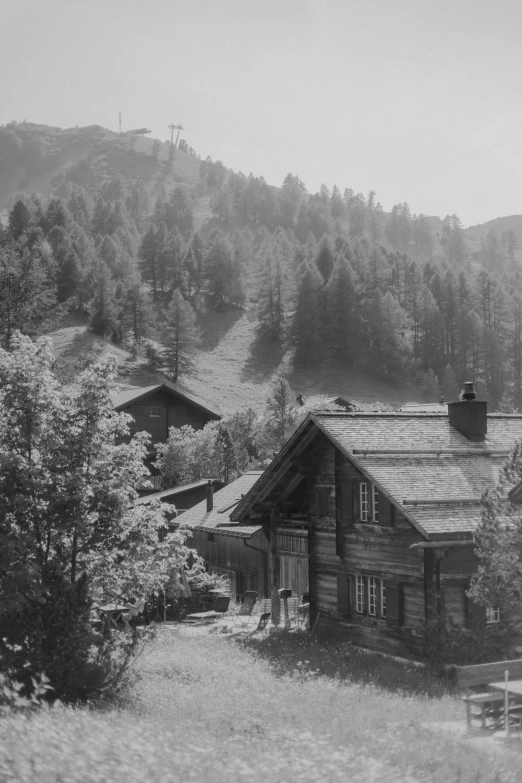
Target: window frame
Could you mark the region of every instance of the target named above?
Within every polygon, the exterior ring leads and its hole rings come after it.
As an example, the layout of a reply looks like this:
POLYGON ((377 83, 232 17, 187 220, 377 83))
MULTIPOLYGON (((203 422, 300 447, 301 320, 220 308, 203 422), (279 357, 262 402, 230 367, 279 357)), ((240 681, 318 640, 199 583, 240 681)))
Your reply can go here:
POLYGON ((366 523, 369 521, 369 507, 368 486, 368 482, 359 482, 359 493, 360 515, 361 522, 366 523))
POLYGON ((379 581, 377 577, 370 576, 367 578, 368 600, 368 616, 377 618, 379 609, 378 602, 378 581, 379 581))
POLYGON ((386 588, 384 578, 377 576, 361 574, 355 574, 355 592, 354 596, 353 609, 356 614, 360 616, 365 616, 377 620, 386 620, 386 588))
POLYGON ((376 486, 372 483, 373 492, 372 493, 372 510, 373 522, 377 524, 379 521, 379 501, 378 496, 379 492, 376 486))
POLYGON ((499 607, 488 606, 486 609, 486 624, 490 625, 491 624, 495 624, 500 622, 501 615, 499 607))
POLYGON ((150 418, 161 418, 162 416, 162 410, 161 406, 150 406, 147 410, 147 416, 150 418))
POLYGON ((365 611, 365 580, 363 576, 358 573, 355 578, 356 587, 355 594, 355 610, 357 614, 364 615, 365 611))

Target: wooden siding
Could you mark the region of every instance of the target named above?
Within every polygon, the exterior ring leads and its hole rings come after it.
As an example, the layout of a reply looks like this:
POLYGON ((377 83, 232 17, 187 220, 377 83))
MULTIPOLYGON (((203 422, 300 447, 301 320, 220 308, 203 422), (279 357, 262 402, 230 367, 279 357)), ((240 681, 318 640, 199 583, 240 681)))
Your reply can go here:
POLYGON ((309 518, 310 538, 310 584, 312 595, 312 612, 322 620, 334 621, 345 628, 348 638, 363 646, 400 655, 417 655, 421 643, 426 612, 424 565, 424 552, 410 549, 411 544, 422 539, 420 535, 405 518, 399 509, 393 509, 389 501, 379 492, 378 524, 371 521, 373 513, 369 514, 369 523, 361 522, 359 495, 359 483, 366 480, 371 505, 373 499, 372 486, 352 462, 334 448, 329 440, 322 438, 313 443, 314 466, 310 486, 309 518), (363 577, 365 593, 365 609, 362 614, 355 611, 355 580, 358 575, 363 577), (370 615, 368 604, 369 580, 373 576, 372 589, 377 585, 379 593, 376 617, 370 615), (383 617, 380 603, 382 586, 386 586, 391 606, 392 598, 395 616, 383 617))
POLYGON ((374 650, 407 657, 419 657, 424 641, 425 623, 443 611, 451 622, 459 625, 467 621, 469 607, 465 593, 471 576, 476 570, 476 561, 472 547, 411 548, 412 544, 424 541, 423 537, 406 518, 401 507, 393 505, 380 491, 377 496, 378 517, 373 506, 373 485, 347 456, 341 453, 326 436, 319 435, 300 457, 301 463, 310 467, 305 484, 300 485, 300 502, 285 492, 284 481, 277 487, 284 499, 284 510, 275 512, 277 548, 270 558, 273 586, 285 587, 289 565, 280 564, 293 544, 289 544, 290 535, 304 536, 306 531, 294 529, 300 521, 307 527, 310 602, 312 621, 337 624, 351 641, 374 650), (360 481, 367 483, 369 505, 367 522, 361 518, 360 481), (364 601, 362 607, 356 605, 357 578, 364 601))
POLYGON ((269 548, 266 538, 260 530, 249 539, 215 532, 210 527, 208 531, 194 529, 191 538, 187 540, 187 545, 194 548, 203 559, 211 571, 213 567, 219 567, 235 574, 243 574, 248 586, 243 589, 256 590, 260 596, 269 597, 267 579, 267 560, 269 548), (257 547, 256 551, 250 547, 257 547))
POLYGON ((131 432, 144 431, 150 433, 153 443, 166 442, 168 435, 168 429, 172 426, 178 428, 185 425, 189 425, 196 429, 201 429, 210 419, 205 413, 181 398, 178 403, 173 395, 162 391, 152 394, 137 404, 132 404, 125 408, 124 412, 130 414, 133 418, 135 423, 131 425, 131 432))

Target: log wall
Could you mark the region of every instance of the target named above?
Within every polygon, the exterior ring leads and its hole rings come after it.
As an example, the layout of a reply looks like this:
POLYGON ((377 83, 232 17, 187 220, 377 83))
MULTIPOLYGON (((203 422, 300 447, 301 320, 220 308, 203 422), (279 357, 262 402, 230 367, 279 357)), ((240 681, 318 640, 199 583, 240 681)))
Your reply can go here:
POLYGON ((191 538, 187 540, 187 546, 193 547, 203 559, 207 567, 212 571, 214 567, 225 570, 233 580, 232 591, 255 590, 261 597, 269 597, 269 587, 267 583, 267 559, 269 552, 267 540, 262 531, 255 532, 249 540, 235 536, 194 529, 191 538), (245 540, 248 545, 254 546, 263 551, 255 550, 244 544, 245 540))
POLYGON ((312 611, 344 627, 349 638, 358 644, 397 655, 411 655, 418 652, 423 636, 423 626, 426 614, 426 602, 424 578, 424 552, 410 549, 410 545, 422 538, 399 510, 394 510, 384 497, 379 496, 379 524, 360 522, 359 483, 366 480, 352 463, 337 451, 327 438, 314 442, 314 470, 309 502, 310 549, 310 579, 314 605, 312 611), (355 579, 358 575, 366 580, 372 577, 385 585, 388 602, 396 601, 393 616, 386 617, 378 596, 377 616, 371 616, 368 604, 368 581, 364 582, 366 603, 364 612, 356 612, 355 579), (345 593, 344 602, 340 593, 345 593))

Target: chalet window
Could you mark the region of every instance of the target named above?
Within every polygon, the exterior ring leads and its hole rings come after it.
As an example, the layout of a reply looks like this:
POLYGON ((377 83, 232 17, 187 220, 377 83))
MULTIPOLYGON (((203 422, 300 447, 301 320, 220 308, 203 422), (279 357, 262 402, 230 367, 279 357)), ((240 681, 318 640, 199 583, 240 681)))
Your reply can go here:
POLYGON ((376 618, 386 618, 386 589, 384 581, 380 578, 376 577, 360 575, 356 575, 355 580, 355 609, 356 613, 365 615, 376 618))
POLYGON ((148 415, 149 417, 160 418, 162 413, 162 412, 160 407, 152 407, 148 408, 148 415))
POLYGON ((492 607, 487 607, 486 612, 486 620, 487 624, 500 623, 500 609, 492 607))
POLYGON ((366 482, 360 482, 360 514, 361 522, 367 522, 369 513, 368 490, 368 486, 366 482))
POLYGON ((374 485, 373 490, 373 520, 376 524, 379 520, 379 494, 377 489, 374 485))

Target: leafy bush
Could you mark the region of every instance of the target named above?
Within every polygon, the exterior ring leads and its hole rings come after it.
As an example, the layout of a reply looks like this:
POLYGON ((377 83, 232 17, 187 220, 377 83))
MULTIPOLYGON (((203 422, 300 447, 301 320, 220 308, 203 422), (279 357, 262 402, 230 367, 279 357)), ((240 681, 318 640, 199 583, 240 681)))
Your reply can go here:
POLYGON ((113 696, 130 682, 130 669, 132 662, 141 651, 152 631, 136 633, 120 632, 103 635, 95 631, 90 621, 90 604, 85 576, 72 585, 62 577, 56 576, 47 586, 45 602, 25 606, 23 610, 9 612, 3 617, 2 628, 5 638, 0 641, 0 653, 21 698, 32 700, 36 692, 43 698, 58 699, 64 702, 73 702, 96 698, 113 696), (42 692, 39 683, 48 685, 47 694, 42 692))
POLYGON ((514 629, 513 625, 507 622, 503 622, 487 627, 477 625, 470 628, 449 625, 442 617, 426 626, 425 642, 423 653, 426 661, 432 669, 436 670, 446 665, 464 665, 491 662, 508 658, 512 656, 513 633, 514 629))

